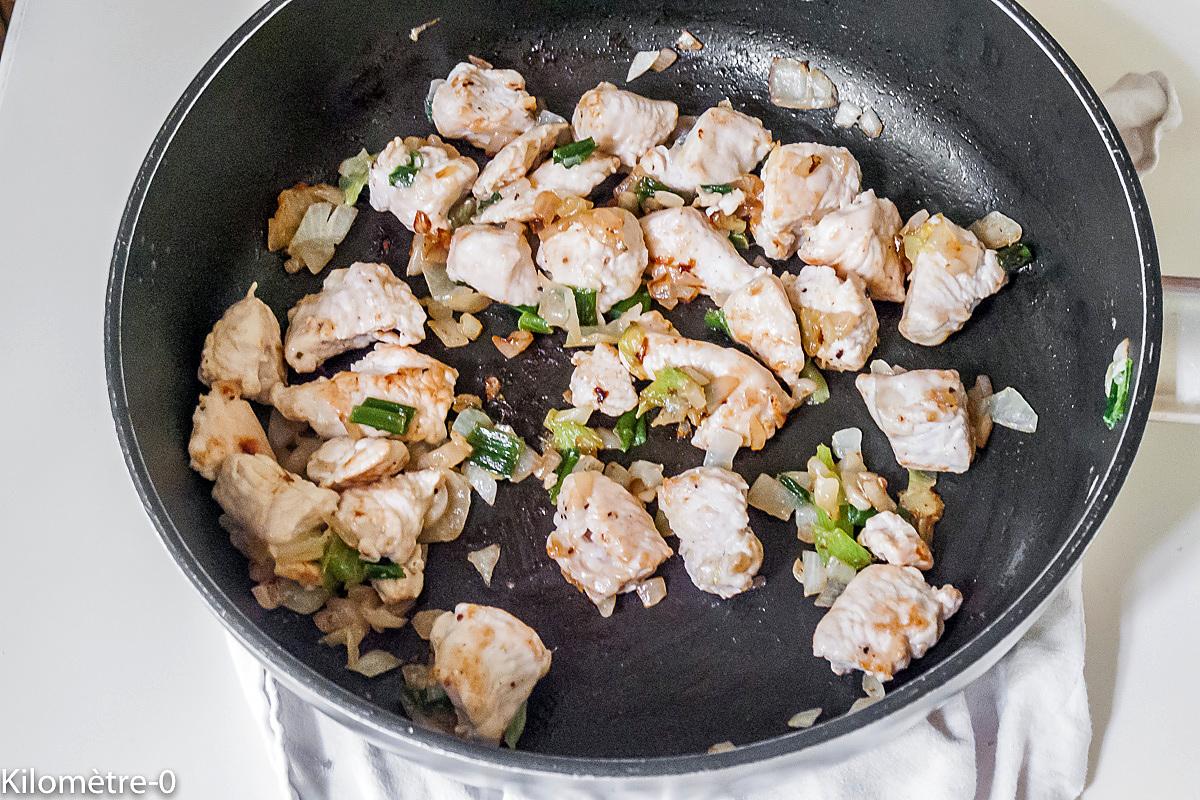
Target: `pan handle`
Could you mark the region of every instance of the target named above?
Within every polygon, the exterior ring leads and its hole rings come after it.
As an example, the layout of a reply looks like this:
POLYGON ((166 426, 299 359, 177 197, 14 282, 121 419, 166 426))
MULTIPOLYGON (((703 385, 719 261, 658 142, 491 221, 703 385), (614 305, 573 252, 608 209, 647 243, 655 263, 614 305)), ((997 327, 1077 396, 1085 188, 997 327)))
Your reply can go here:
POLYGON ((1159 375, 1150 416, 1151 420, 1200 424, 1200 278, 1163 276, 1164 310, 1163 340, 1159 375))

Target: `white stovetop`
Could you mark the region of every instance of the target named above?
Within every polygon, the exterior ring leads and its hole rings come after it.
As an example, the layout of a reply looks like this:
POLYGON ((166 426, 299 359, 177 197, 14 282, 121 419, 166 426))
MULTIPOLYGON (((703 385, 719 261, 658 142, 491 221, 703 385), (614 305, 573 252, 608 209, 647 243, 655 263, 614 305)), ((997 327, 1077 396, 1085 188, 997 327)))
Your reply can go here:
MULTIPOLYGON (((204 61, 256 7, 260 0, 18 0, 17 21, 0 64, 0 210, 1 318, 6 324, 0 416, 7 424, 0 490, 5 517, 0 611, 0 768, 33 767, 44 773, 106 771, 147 774, 174 769, 182 798, 272 798, 280 793, 228 662, 222 630, 161 548, 126 475, 113 435, 102 371, 101 318, 109 256, 121 209, 139 163, 169 108, 204 61)), ((1200 712, 1200 694, 1188 687, 1200 655, 1200 492, 1200 429, 1152 423, 1124 491, 1084 565, 1089 634, 1087 675, 1095 728, 1089 799, 1196 796, 1200 770, 1193 731, 1200 712)), ((1186 116, 1200 108, 1200 5, 1194 0, 1030 0, 1026 2, 1101 89, 1126 71, 1162 69, 1176 82, 1186 116)), ((1196 186, 1200 186, 1200 138, 1186 125, 1166 140, 1160 169, 1146 181, 1165 271, 1197 274, 1196 186)))

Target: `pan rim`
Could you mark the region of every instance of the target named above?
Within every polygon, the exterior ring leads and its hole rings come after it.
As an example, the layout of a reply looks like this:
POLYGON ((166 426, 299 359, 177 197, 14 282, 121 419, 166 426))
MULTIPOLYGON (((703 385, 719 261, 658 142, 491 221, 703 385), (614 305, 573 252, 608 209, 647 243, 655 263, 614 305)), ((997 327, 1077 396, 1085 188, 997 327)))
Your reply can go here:
POLYGON ((285 683, 319 707, 375 740, 425 760, 448 757, 462 766, 484 764, 500 776, 554 776, 576 779, 634 779, 731 770, 785 757, 836 757, 851 739, 914 722, 917 712, 927 713, 984 671, 1035 621, 1039 612, 1079 561, 1108 512, 1128 472, 1147 423, 1159 365, 1162 319, 1159 263, 1149 208, 1131 159, 1098 96, 1071 59, 1043 27, 1014 0, 982 0, 999 8, 1038 46, 1072 88, 1106 146, 1125 195, 1140 255, 1144 314, 1138 341, 1138 367, 1132 408, 1112 458, 1097 479, 1083 514, 1060 550, 1019 597, 959 649, 876 704, 853 715, 843 715, 815 727, 762 740, 725 753, 626 758, 566 756, 489 748, 411 725, 399 712, 386 712, 326 678, 277 643, 237 607, 218 584, 198 564, 154 487, 129 417, 121 335, 125 273, 141 209, 160 162, 189 111, 221 69, 254 34, 293 0, 269 0, 228 38, 191 81, 158 132, 138 172, 121 219, 111 261, 104 324, 105 367, 110 405, 122 454, 139 497, 166 550, 227 630, 285 683))

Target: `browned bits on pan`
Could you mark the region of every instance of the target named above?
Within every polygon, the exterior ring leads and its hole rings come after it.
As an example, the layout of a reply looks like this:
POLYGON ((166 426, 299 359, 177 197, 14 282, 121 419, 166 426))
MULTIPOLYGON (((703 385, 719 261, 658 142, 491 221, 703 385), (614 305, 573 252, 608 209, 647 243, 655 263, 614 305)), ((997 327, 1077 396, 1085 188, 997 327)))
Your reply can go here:
POLYGON ((485 378, 484 384, 485 390, 485 396, 488 402, 491 402, 502 397, 500 380, 494 375, 490 375, 485 378))

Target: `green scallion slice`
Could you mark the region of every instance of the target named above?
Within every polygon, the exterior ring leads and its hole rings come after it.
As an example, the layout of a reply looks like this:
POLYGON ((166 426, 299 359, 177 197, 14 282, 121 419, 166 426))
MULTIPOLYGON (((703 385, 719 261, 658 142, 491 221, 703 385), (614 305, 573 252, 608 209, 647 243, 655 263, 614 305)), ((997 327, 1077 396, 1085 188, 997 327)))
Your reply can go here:
POLYGON ((1010 273, 1020 269, 1034 261, 1034 254, 1029 246, 1020 241, 997 250, 997 258, 1002 269, 1010 273))
POLYGON ((517 436, 498 429, 477 425, 466 437, 467 441, 474 449, 468 461, 493 474, 506 478, 511 477, 524 448, 524 443, 517 436))
POLYGON ((1133 362, 1131 358, 1126 358, 1113 372, 1109 388, 1103 420, 1108 429, 1113 430, 1126 416, 1128 409, 1130 393, 1130 388, 1133 372, 1133 362))
POLYGON ((733 192, 733 187, 727 183, 721 184, 714 184, 700 185, 700 189, 706 192, 724 195, 733 192))
POLYGON ((723 334, 727 337, 731 339, 733 338, 728 325, 728 321, 725 312, 719 309, 711 309, 705 312, 704 319, 705 325, 712 330, 723 334))
POLYGON ((743 250, 749 249, 750 245, 749 237, 743 232, 730 232, 728 236, 729 240, 734 245, 736 249, 743 250))
POLYGON ((369 397, 353 408, 349 417, 349 422, 365 425, 397 435, 405 435, 417 410, 413 407, 377 398, 369 397))
POLYGON ((552 153, 553 162, 567 168, 571 168, 582 163, 595 151, 597 146, 592 136, 581 140, 572 142, 554 149, 552 153))
POLYGON ((555 472, 557 477, 556 483, 549 491, 550 500, 555 503, 565 479, 573 470, 581 457, 579 451, 569 450, 561 454, 562 460, 555 472))
POLYGON ((634 447, 642 445, 646 442, 648 434, 648 423, 646 415, 638 416, 636 409, 632 409, 620 415, 614 428, 614 432, 620 441, 620 448, 623 452, 627 452, 634 447))
POLYGON ((647 176, 642 178, 635 184, 633 192, 640 203, 644 201, 658 191, 670 191, 669 187, 652 177, 647 176))
POLYGON ((597 309, 597 290, 591 289, 573 288, 578 318, 581 326, 594 326, 598 324, 597 309))
POLYGON ((611 311, 615 319, 625 313, 635 306, 641 306, 641 313, 651 311, 652 299, 646 287, 643 284, 634 295, 613 305, 611 311))
POLYGON ((400 185, 406 187, 411 186, 416 175, 424 165, 424 159, 422 154, 418 151, 413 151, 409 153, 409 158, 408 163, 397 166, 389 175, 389 184, 393 186, 400 185))
POLYGON ((553 329, 547 321, 537 313, 537 307, 526 305, 521 306, 511 306, 520 312, 517 324, 519 329, 534 333, 543 334, 549 334, 553 332, 553 329))

